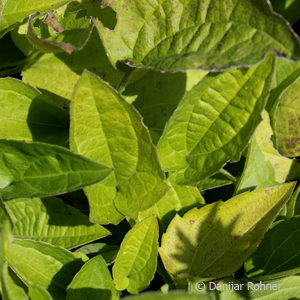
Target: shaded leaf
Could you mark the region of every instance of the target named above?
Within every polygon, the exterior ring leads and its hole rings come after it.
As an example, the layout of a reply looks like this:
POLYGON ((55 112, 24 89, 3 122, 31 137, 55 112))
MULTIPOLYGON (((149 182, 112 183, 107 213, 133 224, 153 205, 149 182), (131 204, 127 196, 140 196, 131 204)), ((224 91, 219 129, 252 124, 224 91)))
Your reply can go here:
POLYGON ((71 100, 74 88, 84 69, 87 69, 97 74, 104 80, 113 86, 118 87, 124 75, 124 73, 113 68, 108 60, 108 59, 96 31, 94 29, 89 40, 85 46, 81 51, 74 52, 70 55, 66 53, 48 54, 44 54, 27 68, 22 73, 24 81, 33 85, 41 89, 44 89, 71 100))
POLYGON ((151 141, 147 128, 145 128, 137 111, 129 104, 114 90, 90 72, 84 72, 75 90, 71 107, 71 131, 70 144, 73 151, 108 165, 114 168, 114 172, 99 185, 86 188, 86 193, 89 199, 91 210, 91 221, 99 223, 118 223, 123 217, 118 211, 127 216, 135 218, 139 211, 149 208, 165 194, 169 187, 164 181, 164 176, 157 157, 156 150, 151 141))
POLYGON ((296 274, 300 272, 300 245, 298 242, 300 238, 300 216, 296 216, 292 218, 284 220, 277 221, 266 234, 262 242, 250 259, 246 262, 245 267, 248 277, 253 277, 265 280, 296 274))
POLYGON ((87 185, 95 183, 104 179, 111 171, 108 167, 84 157, 74 154, 66 149, 61 147, 36 142, 32 143, 14 140, 0 140, 0 194, 3 199, 39 197, 55 195, 78 189, 87 185))
POLYGON ((148 287, 155 274, 157 265, 158 245, 158 225, 155 216, 150 216, 136 225, 128 232, 123 240, 113 268, 113 278, 117 289, 122 290, 126 289, 131 293, 136 294, 148 287))
POLYGON ((57 198, 47 198, 41 199, 37 198, 29 199, 20 199, 7 200, 5 204, 14 225, 14 237, 21 239, 28 239, 47 242, 59 246, 70 249, 104 237, 110 234, 110 232, 100 225, 91 224, 87 216, 83 214, 78 210, 66 204, 61 200, 57 198))
POLYGON ((6 257, 8 262, 11 267, 24 282, 29 286, 35 284, 47 289, 55 300, 65 299, 66 292, 65 290, 67 286, 83 264, 83 261, 75 255, 65 249, 45 243, 28 240, 15 240, 13 244, 8 248, 6 257))
POLYGON ((115 261, 119 248, 118 246, 110 245, 103 243, 95 243, 87 245, 86 245, 76 250, 76 252, 80 252, 86 255, 90 258, 100 254, 105 261, 107 265, 109 265, 115 261))
POLYGON ((182 217, 176 216, 169 225, 167 232, 163 235, 161 247, 159 251, 166 269, 175 279, 179 285, 186 285, 186 280, 201 279, 207 280, 231 275, 240 268, 246 259, 253 253, 274 219, 291 194, 296 183, 287 183, 285 184, 241 194, 225 202, 219 201, 199 209, 193 209, 182 217))
POLYGON ((68 138, 69 117, 67 111, 51 103, 46 97, 37 90, 28 85, 25 84, 21 81, 11 78, 0 78, 0 104, 1 108, 0 115, 0 138, 5 139, 32 140, 65 145, 68 138))
POLYGON ((116 291, 109 271, 106 266, 104 259, 100 256, 96 256, 88 261, 81 269, 76 275, 68 287, 67 292, 67 300, 86 300, 91 299, 112 300, 116 300, 118 299, 116 291))
POLYGON ((292 24, 293 24, 300 18, 299 14, 300 8, 300 2, 297 0, 271 0, 272 5, 274 10, 280 14, 284 17, 292 24))
POLYGON ((237 160, 261 119, 260 115, 267 99, 274 67, 274 55, 270 53, 262 64, 246 69, 233 69, 223 73, 209 74, 189 91, 185 95, 181 103, 168 122, 158 145, 158 151, 161 163, 165 171, 178 171, 176 182, 180 184, 195 184, 200 180, 215 173, 230 159, 237 160))
MULTIPOLYGON (((49 30, 45 24, 45 28, 41 28, 38 33, 33 24, 36 17, 38 17, 41 13, 37 13, 30 16, 28 23, 27 33, 27 37, 30 42, 34 47, 40 51, 45 52, 59 52, 64 51, 70 54, 74 51, 81 50, 86 43, 89 38, 93 28, 89 19, 85 15, 85 11, 79 11, 75 12, 68 12, 59 16, 60 23, 56 18, 56 16, 52 13, 48 14, 48 16, 44 23, 49 23, 49 18, 52 16, 50 23, 54 28, 53 34, 49 34, 49 30), (52 24, 56 20, 57 26, 52 24), (60 32, 56 32, 55 28, 59 30, 60 32), (47 32, 47 35, 42 33, 47 32)), ((43 23, 39 26, 42 27, 43 23)))
POLYGON ((69 2, 69 0, 49 0, 45 1, 35 0, 5 0, 4 6, 2 10, 0 28, 0 38, 15 25, 19 22, 28 17, 33 13, 46 11, 52 9, 56 8, 65 4, 69 2))
POLYGON ((174 292, 167 294, 160 293, 156 292, 151 292, 147 293, 141 294, 137 296, 133 296, 125 297, 124 300, 161 300, 159 299, 166 300, 208 300, 213 299, 209 296, 195 295, 182 292, 174 292))
POLYGON ((29 291, 28 293, 31 300, 51 300, 53 299, 48 291, 44 288, 38 285, 34 284, 30 286, 29 287, 29 291))
POLYGON ((9 268, 7 263, 5 262, 3 266, 1 280, 1 295, 3 300, 28 300, 28 298, 24 290, 15 283, 11 277, 8 270, 9 268))
POLYGON ((300 55, 300 49, 299 40, 282 18, 273 14, 267 1, 248 0, 220 1, 203 0, 199 1, 192 0, 184 1, 179 0, 150 2, 145 0, 124 1, 104 0, 102 6, 109 6, 117 12, 117 24, 113 31, 105 27, 96 18, 94 21, 111 60, 114 65, 119 61, 129 60, 130 64, 167 71, 190 69, 222 69, 234 66, 241 66, 254 64, 260 61, 266 52, 272 49, 276 50, 280 55, 290 58, 298 59, 300 55))
POLYGON ((147 217, 151 215, 155 215, 159 222, 163 231, 166 230, 170 222, 173 218, 177 212, 184 213, 193 207, 198 207, 205 204, 205 201, 196 187, 188 186, 181 186, 173 185, 166 195, 159 200, 156 204, 148 209, 139 213, 137 220, 140 221, 147 217))

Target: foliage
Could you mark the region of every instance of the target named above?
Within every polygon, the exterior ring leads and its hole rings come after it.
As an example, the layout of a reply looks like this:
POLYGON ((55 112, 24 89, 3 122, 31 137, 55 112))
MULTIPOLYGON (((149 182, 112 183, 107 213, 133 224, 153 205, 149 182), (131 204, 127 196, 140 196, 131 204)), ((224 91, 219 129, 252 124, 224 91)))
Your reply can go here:
POLYGON ((284 300, 300 298, 300 248, 299 243, 300 209, 300 77, 299 0, 293 0, 154 0, 0 0, 0 297, 5 300, 62 300, 89 299, 118 300, 257 299, 284 300), (238 289, 211 288, 211 286, 238 286, 238 289), (280 286, 280 289, 263 289, 264 286, 280 286))

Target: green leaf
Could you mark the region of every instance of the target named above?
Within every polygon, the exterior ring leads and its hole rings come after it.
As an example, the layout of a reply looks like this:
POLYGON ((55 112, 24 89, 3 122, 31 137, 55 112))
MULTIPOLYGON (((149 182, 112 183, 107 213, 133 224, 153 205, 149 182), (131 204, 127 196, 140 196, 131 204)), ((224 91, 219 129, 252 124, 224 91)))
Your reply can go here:
POLYGON ((235 182, 236 180, 230 173, 223 169, 222 168, 219 172, 207 178, 203 179, 198 182, 197 187, 199 191, 204 191, 206 190, 224 186, 227 185, 229 185, 235 182))
POLYGON ((89 199, 91 210, 91 221, 99 223, 118 223, 123 217, 117 210, 124 215, 136 218, 139 211, 149 208, 161 198, 167 191, 169 187, 164 181, 164 176, 157 157, 156 150, 151 141, 148 131, 144 126, 139 113, 114 90, 90 72, 84 72, 74 92, 71 108, 71 128, 70 139, 71 149, 75 152, 103 163, 114 168, 114 172, 100 184, 84 189, 89 199))
POLYGON ((215 173, 230 159, 236 160, 240 155, 261 119, 260 114, 264 107, 268 94, 274 67, 274 55, 270 53, 262 64, 246 69, 232 69, 223 73, 213 73, 209 74, 189 91, 185 95, 181 103, 170 119, 158 144, 158 151, 161 163, 165 171, 178 171, 176 182, 180 184, 195 184, 200 180, 215 173))
POLYGON ((76 250, 76 252, 80 252, 86 255, 91 258, 92 257, 100 254, 105 261, 107 265, 109 265, 115 261, 119 248, 118 246, 110 245, 103 243, 94 243, 92 244, 86 245, 76 250))
POLYGON ((11 78, 0 78, 0 105, 2 108, 0 112, 0 138, 5 139, 32 140, 65 145, 68 138, 69 117, 67 111, 51 103, 46 96, 30 86, 25 84, 21 81, 11 78))
POLYGON ((110 234, 110 232, 100 225, 91 224, 87 216, 83 214, 78 210, 66 204, 61 200, 57 198, 46 198, 42 199, 38 198, 28 199, 20 199, 7 200, 5 204, 14 225, 14 237, 21 239, 30 239, 38 241, 42 241, 66 248, 71 249, 90 242, 104 237, 110 234))
POLYGON ((300 186, 299 184, 294 193, 291 197, 286 206, 286 218, 292 218, 292 217, 300 214, 298 210, 297 212, 297 202, 299 202, 298 197, 300 200, 299 195, 300 197, 300 186))
POLYGON ((259 62, 267 51, 273 49, 285 57, 296 59, 300 58, 300 48, 299 41, 295 34, 282 18, 272 13, 269 3, 264 0, 237 0, 226 2, 206 0, 197 1, 193 0, 182 1, 178 0, 170 1, 160 1, 150 2, 146 0, 136 0, 129 2, 125 0, 104 0, 102 6, 109 6, 117 12, 117 24, 113 31, 105 27, 98 19, 94 20, 111 61, 114 65, 119 61, 128 60, 130 64, 155 69, 169 71, 175 71, 187 69, 224 69, 229 67, 250 65, 259 62))
POLYGON ((283 16, 287 20, 292 24, 297 23, 295 22, 299 19, 300 3, 298 0, 271 0, 272 5, 274 10, 283 16))
POLYGON ((67 300, 86 300, 91 299, 112 300, 116 300, 118 299, 114 284, 111 277, 110 273, 106 266, 104 259, 100 256, 96 256, 88 261, 75 276, 71 283, 68 287, 67 292, 67 300))
POLYGON ((93 28, 89 19, 85 15, 85 11, 80 10, 76 12, 66 12, 57 19, 54 13, 49 13, 44 23, 48 24, 55 30, 50 30, 48 26, 40 22, 40 30, 35 30, 34 23, 35 18, 41 14, 38 13, 31 15, 28 22, 27 37, 31 44, 40 51, 45 52, 59 52, 64 51, 70 54, 74 51, 81 50, 89 38, 93 28))
POLYGON ((300 156, 300 90, 300 74, 298 79, 293 83, 283 92, 279 98, 277 107, 274 114, 275 128, 274 132, 275 134, 275 142, 278 149, 281 154, 285 156, 291 157, 300 156))
POLYGON ((61 147, 34 142, 31 143, 27 142, 12 140, 0 140, 0 195, 4 200, 24 197, 28 198, 35 197, 44 197, 59 194, 78 189, 90 184, 96 183, 104 179, 111 171, 108 167, 84 157, 74 154, 66 149, 61 147))
POLYGON ((133 296, 125 297, 124 300, 173 300, 210 300, 213 299, 209 296, 195 295, 182 292, 174 292, 167 294, 160 293, 156 292, 150 292, 136 296, 133 296))
POLYGON ((127 234, 123 240, 113 268, 113 278, 117 289, 122 290, 127 289, 131 294, 136 294, 148 287, 155 274, 157 265, 158 245, 158 224, 154 216, 150 216, 133 227, 127 234))
POLYGON ((242 288, 238 290, 228 290, 222 291, 219 295, 218 299, 223 300, 242 300, 246 299, 252 300, 256 299, 267 300, 277 300, 298 299, 299 293, 300 276, 290 276, 277 280, 265 281, 261 282, 251 281, 246 281, 244 280, 238 281, 232 278, 218 282, 222 287, 226 284, 239 284, 242 288))
POLYGON ((49 0, 45 1, 35 0, 6 0, 3 7, 1 16, 0 31, 0 38, 15 25, 19 22, 28 17, 33 13, 46 11, 52 9, 56 8, 65 4, 71 0, 49 0))
POLYGON ((180 213, 184 213, 193 207, 198 207, 206 203, 196 187, 188 186, 181 186, 173 185, 166 195, 150 208, 146 210, 139 213, 137 221, 140 221, 147 217, 151 215, 155 215, 158 219, 162 229, 164 231, 166 230, 170 222, 173 218, 175 216, 176 212, 180 213))
POLYGON ((7 263, 5 262, 4 267, 3 265, 1 280, 2 299, 5 300, 28 300, 28 298, 24 290, 15 283, 11 277, 8 270, 9 268, 7 263))
POLYGON ((118 87, 124 75, 124 73, 113 68, 108 60, 108 59, 96 31, 94 29, 89 40, 85 46, 81 51, 74 52, 70 55, 66 53, 50 54, 44 54, 27 68, 22 73, 24 81, 41 89, 44 89, 71 100, 74 88, 84 69, 87 69, 97 74, 104 80, 108 82, 114 87, 118 87))
POLYGON ((179 285, 186 285, 186 280, 201 279, 207 280, 229 276, 240 268, 246 259, 253 253, 274 219, 291 194, 296 183, 288 183, 284 184, 241 194, 225 202, 219 201, 199 209, 193 209, 182 217, 176 216, 169 225, 167 232, 163 235, 161 247, 159 251, 166 269, 175 279, 179 285))
POLYGON ((192 71, 173 73, 163 73, 155 71, 136 68, 132 71, 125 88, 122 94, 129 103, 133 103, 143 117, 143 121, 150 131, 154 143, 156 144, 159 138, 162 133, 166 123, 170 117, 187 90, 191 88, 190 86, 200 81, 207 73, 203 71, 192 71))
POLYGON ((300 236, 300 215, 289 219, 277 221, 266 234, 261 244, 249 260, 245 263, 245 268, 248 277, 254 277, 260 280, 271 279, 296 274, 300 272, 300 244, 298 243, 300 236))
POLYGON ((34 284, 46 288, 55 300, 65 299, 66 292, 65 289, 83 264, 83 261, 70 252, 62 248, 45 243, 28 240, 15 240, 13 244, 11 244, 7 251, 7 260, 10 266, 25 283, 29 286, 34 284))
POLYGON ((31 300, 53 300, 53 299, 48 291, 44 288, 38 285, 34 284, 30 286, 29 287, 29 291, 28 293, 31 300))

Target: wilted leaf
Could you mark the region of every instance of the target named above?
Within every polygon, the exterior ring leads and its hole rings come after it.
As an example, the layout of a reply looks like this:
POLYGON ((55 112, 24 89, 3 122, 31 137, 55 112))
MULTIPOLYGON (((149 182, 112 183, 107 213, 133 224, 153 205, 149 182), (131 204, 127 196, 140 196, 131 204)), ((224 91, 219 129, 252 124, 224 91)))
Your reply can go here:
POLYGON ((146 0, 135 0, 129 2, 125 0, 104 0, 102 6, 109 6, 117 12, 117 24, 113 31, 105 27, 98 19, 94 20, 112 63, 115 64, 119 61, 129 60, 131 64, 151 68, 170 71, 188 69, 222 69, 234 66, 241 66, 254 64, 261 60, 266 52, 273 49, 283 56, 296 59, 300 58, 300 46, 297 38, 283 19, 272 13, 268 2, 264 0, 251 0, 217 1, 205 0, 197 1, 193 0, 183 1, 178 0, 150 2, 146 0))
POLYGON ((167 231, 163 236, 160 252, 164 265, 167 270, 175 279, 179 285, 186 285, 186 280, 201 279, 207 280, 229 276, 240 268, 244 262, 254 251, 276 216, 291 194, 296 183, 287 183, 285 184, 241 194, 225 202, 220 201, 206 206, 200 209, 193 209, 183 216, 182 218, 177 215, 170 224, 167 231))
POLYGON ((118 299, 114 284, 111 277, 110 273, 106 266, 104 259, 100 256, 96 256, 88 261, 75 276, 71 283, 68 287, 67 292, 67 300, 86 300, 91 299, 112 300, 116 300, 118 299))
POLYGON ((145 289, 153 278, 156 271, 158 250, 158 225, 155 216, 150 216, 133 227, 127 234, 123 240, 113 268, 113 278, 117 289, 122 290, 126 289, 131 293, 136 294, 145 289))
POLYGON ((266 102, 274 67, 274 55, 270 53, 262 64, 246 69, 233 69, 223 73, 208 75, 189 91, 185 95, 181 103, 169 121, 158 144, 158 151, 161 163, 165 171, 178 171, 176 182, 180 184, 195 184, 200 180, 217 172, 228 160, 239 158, 241 153, 261 119, 260 115, 266 102))
POLYGON ((118 223, 123 217, 118 211, 127 216, 135 218, 139 211, 149 208, 161 198, 167 191, 169 187, 164 181, 164 176, 157 158, 156 150, 151 142, 148 131, 141 122, 141 118, 137 111, 129 104, 114 90, 90 72, 84 72, 75 90, 71 107, 71 148, 76 152, 113 167, 115 171, 100 184, 85 189, 90 202, 91 212, 91 221, 99 223, 118 223))
POLYGON ((105 178, 111 171, 108 167, 84 157, 73 153, 64 148, 47 144, 39 143, 34 143, 12 140, 0 140, 0 196, 4 199, 42 197, 59 194, 78 189, 87 185, 99 182, 105 178))
POLYGON ((21 239, 29 239, 47 242, 59 246, 70 249, 104 237, 110 234, 110 232, 100 225, 91 224, 87 216, 83 214, 78 210, 66 204, 61 200, 57 198, 46 198, 42 199, 38 198, 28 199, 20 199, 7 200, 5 204, 14 225, 14 237, 21 239))

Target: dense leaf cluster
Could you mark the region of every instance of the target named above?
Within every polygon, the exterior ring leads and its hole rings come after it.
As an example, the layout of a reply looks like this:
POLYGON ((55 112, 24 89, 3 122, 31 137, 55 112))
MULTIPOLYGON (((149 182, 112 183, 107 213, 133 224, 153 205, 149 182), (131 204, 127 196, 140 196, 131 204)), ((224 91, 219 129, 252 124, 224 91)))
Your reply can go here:
POLYGON ((72 0, 0 0, 0 267, 1 297, 5 300, 82 300, 86 299, 117 300, 122 298, 130 300, 257 299, 284 300, 300 298, 300 249, 299 236, 300 214, 300 161, 300 41, 296 31, 300 17, 300 1, 294 0, 246 0, 72 0), (280 287, 276 289, 248 288, 255 284, 280 287), (210 288, 216 286, 240 286, 239 290, 210 288))

